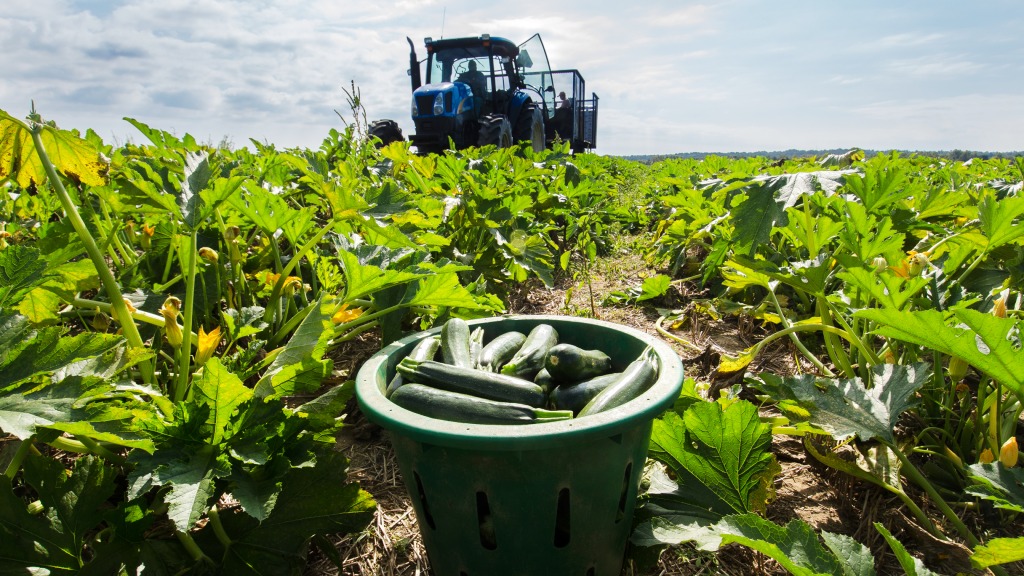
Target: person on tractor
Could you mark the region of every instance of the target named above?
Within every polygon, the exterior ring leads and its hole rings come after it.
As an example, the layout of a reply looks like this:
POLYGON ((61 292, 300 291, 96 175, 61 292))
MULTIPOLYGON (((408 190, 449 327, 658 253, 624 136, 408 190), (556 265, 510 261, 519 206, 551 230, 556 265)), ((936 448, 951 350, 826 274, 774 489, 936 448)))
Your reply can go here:
POLYGON ((476 61, 470 60, 467 66, 467 70, 461 73, 458 77, 456 81, 468 84, 472 90, 475 96, 482 96, 486 90, 486 78, 484 74, 478 70, 476 61))

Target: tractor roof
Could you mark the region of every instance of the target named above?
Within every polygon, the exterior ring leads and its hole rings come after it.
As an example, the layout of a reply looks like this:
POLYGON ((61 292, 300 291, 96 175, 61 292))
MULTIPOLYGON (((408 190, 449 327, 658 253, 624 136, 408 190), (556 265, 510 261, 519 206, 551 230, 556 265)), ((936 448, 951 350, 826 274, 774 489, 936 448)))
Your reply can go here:
POLYGON ((434 40, 428 38, 425 42, 428 52, 435 52, 447 49, 461 49, 477 57, 486 55, 489 46, 495 55, 512 58, 516 57, 519 52, 518 46, 508 39, 486 35, 476 37, 470 37, 434 40))

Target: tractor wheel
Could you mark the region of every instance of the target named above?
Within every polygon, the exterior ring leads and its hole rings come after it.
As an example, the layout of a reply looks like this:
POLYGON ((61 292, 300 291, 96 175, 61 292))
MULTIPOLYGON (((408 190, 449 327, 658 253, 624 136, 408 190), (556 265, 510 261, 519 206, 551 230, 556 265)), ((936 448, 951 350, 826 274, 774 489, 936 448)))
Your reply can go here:
POLYGON ((546 146, 546 137, 543 114, 542 110, 536 103, 528 102, 523 107, 516 124, 514 135, 516 142, 523 141, 529 141, 534 151, 539 152, 544 150, 546 146))
POLYGON ((401 129, 395 120, 385 119, 372 122, 369 126, 368 131, 369 136, 379 139, 379 146, 385 146, 394 142, 405 140, 401 129))
POLYGON ((482 146, 493 145, 499 148, 506 148, 511 146, 513 141, 511 126, 507 118, 501 115, 487 115, 480 119, 480 127, 478 141, 478 146, 482 146))

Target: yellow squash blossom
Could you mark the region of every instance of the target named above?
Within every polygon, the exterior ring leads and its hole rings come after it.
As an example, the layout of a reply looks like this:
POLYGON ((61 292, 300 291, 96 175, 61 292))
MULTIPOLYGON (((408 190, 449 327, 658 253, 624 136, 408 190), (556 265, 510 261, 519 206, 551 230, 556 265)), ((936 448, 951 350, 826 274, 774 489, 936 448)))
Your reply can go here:
POLYGON ((361 315, 363 312, 362 308, 348 309, 348 303, 344 303, 341 307, 331 318, 332 323, 337 324, 341 324, 353 320, 361 315))
POLYGON ((1007 301, 1009 294, 1009 290, 1004 290, 1001 295, 1001 297, 994 302, 992 313, 995 316, 999 318, 1005 318, 1007 314, 1007 301))
POLYGON ((180 311, 181 302, 178 298, 171 296, 166 299, 160 310, 160 312, 164 319, 164 329, 166 338, 169 344, 176 349, 181 346, 183 339, 183 333, 181 328, 177 323, 177 317, 180 311))
POLYGON ((1018 463, 1019 453, 1018 443, 1016 437, 1012 437, 1001 446, 999 459, 1002 465, 1007 468, 1012 468, 1018 463))
POLYGON ((991 449, 985 448, 981 453, 979 457, 979 463, 984 464, 988 464, 993 463, 995 459, 991 449))
POLYGON ((218 347, 221 339, 221 328, 218 326, 208 333, 204 331, 204 327, 200 327, 198 335, 197 351, 195 357, 196 366, 202 366, 210 359, 218 347))

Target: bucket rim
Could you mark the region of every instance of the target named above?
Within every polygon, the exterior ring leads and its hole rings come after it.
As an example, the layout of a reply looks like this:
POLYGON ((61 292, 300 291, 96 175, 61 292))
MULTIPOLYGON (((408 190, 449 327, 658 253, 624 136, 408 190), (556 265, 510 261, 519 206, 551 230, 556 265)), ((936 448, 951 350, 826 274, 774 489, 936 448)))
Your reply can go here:
POLYGON ((386 346, 366 361, 356 375, 356 395, 360 408, 367 419, 394 434, 400 434, 424 443, 458 448, 500 450, 521 450, 557 447, 597 438, 614 436, 629 428, 647 424, 671 406, 680 393, 683 377, 683 366, 679 355, 663 340, 628 326, 602 320, 562 315, 503 315, 492 317, 468 320, 469 328, 504 323, 549 324, 562 325, 582 324, 618 332, 652 347, 660 362, 658 379, 651 387, 635 399, 608 411, 562 421, 517 425, 476 424, 454 422, 421 415, 396 405, 384 396, 389 359, 423 338, 440 333, 440 326, 405 337, 386 346))

